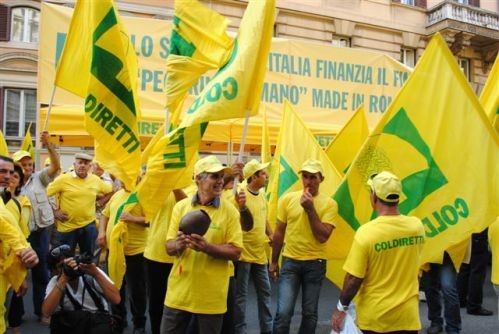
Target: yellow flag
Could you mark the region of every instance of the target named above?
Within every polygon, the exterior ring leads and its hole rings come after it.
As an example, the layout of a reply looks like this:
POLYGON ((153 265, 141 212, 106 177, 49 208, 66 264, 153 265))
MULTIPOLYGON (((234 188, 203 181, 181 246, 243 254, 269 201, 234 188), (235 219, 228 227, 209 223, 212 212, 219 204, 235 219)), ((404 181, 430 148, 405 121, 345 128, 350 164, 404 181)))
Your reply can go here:
POLYGON ((499 56, 497 56, 492 69, 489 74, 488 78, 480 96, 479 100, 485 111, 490 121, 498 134, 499 132, 499 56))
POLYGON ((248 109, 252 115, 256 115, 258 111, 265 72, 273 31, 275 11, 275 0, 262 1, 254 0, 249 2, 241 22, 229 61, 216 74, 182 117, 180 128, 209 121, 236 118, 245 118, 248 109))
POLYGON ((170 40, 170 51, 167 61, 167 74, 166 85, 167 107, 172 114, 171 119, 171 124, 178 125, 182 105, 188 91, 198 80, 201 75, 210 69, 217 69, 226 64, 230 57, 234 41, 225 33, 229 22, 226 18, 195 0, 176 0, 175 5, 175 12, 172 32, 170 40))
MULTIPOLYGON (((334 197, 338 203, 341 218, 354 229, 375 217, 369 201, 369 190, 365 183, 371 174, 385 170, 391 171, 401 179, 403 193, 399 207, 400 213, 420 217, 425 228, 426 238, 421 263, 441 263, 444 250, 454 248, 473 233, 481 231, 497 216, 498 195, 498 136, 492 129, 475 95, 458 67, 454 57, 440 34, 435 34, 408 80, 363 146, 334 197)), ((457 268, 462 254, 451 252, 451 256, 457 268)))
POLYGON ((30 130, 31 128, 32 123, 30 123, 27 130, 26 131, 25 136, 21 145, 20 149, 25 151, 29 152, 33 160, 35 157, 33 145, 33 142, 30 130))
POLYGON ((192 183, 194 165, 197 160, 199 144, 203 134, 207 126, 207 122, 186 128, 178 128, 161 138, 151 150, 147 164, 147 170, 145 175, 142 179, 137 188, 137 194, 147 220, 152 220, 166 200, 170 192, 174 189, 180 189, 186 187, 192 183))
POLYGON ((137 193, 131 193, 125 202, 120 205, 117 210, 114 221, 109 221, 108 224, 112 224, 114 225, 111 231, 108 248, 109 249, 108 264, 108 269, 109 275, 115 286, 119 289, 121 288, 124 276, 126 272, 126 263, 124 250, 128 241, 128 227, 126 223, 119 220, 119 218, 123 212, 130 212, 135 207, 138 202, 137 193))
POLYGON ((2 131, 0 131, 0 155, 7 156, 9 156, 9 153, 8 146, 6 142, 5 138, 2 131))
POLYGON ((271 161, 272 157, 271 152, 271 148, 269 136, 269 132, 267 120, 267 111, 265 107, 264 106, 263 113, 262 134, 261 155, 261 159, 262 163, 272 162, 271 161))
POLYGON ((339 172, 344 175, 369 134, 369 131, 363 105, 361 105, 347 123, 343 127, 334 139, 325 150, 328 157, 339 172))
MULTIPOLYGON (((276 219, 277 205, 278 198, 289 192, 303 189, 301 179, 298 173, 301 167, 302 163, 308 159, 315 159, 321 161, 324 169, 324 180, 320 186, 320 192, 331 197, 341 181, 341 177, 313 135, 300 117, 293 109, 290 103, 286 100, 284 103, 284 111, 277 149, 274 159, 276 163, 272 168, 273 178, 277 173, 278 177, 278 181, 277 191, 275 191, 275 185, 270 189, 269 214, 269 221, 274 227, 276 219)), ((343 245, 343 241, 345 234, 349 237, 353 236, 353 231, 348 225, 342 226, 338 223, 330 239, 329 239, 326 252, 330 258, 339 258, 348 252, 349 245, 343 245)), ((334 278, 335 273, 328 271, 328 277, 335 282, 339 281, 334 278)))
POLYGON ((138 132, 137 120, 140 115, 136 90, 136 84, 138 71, 135 51, 116 11, 112 0, 93 1, 89 0, 79 0, 76 5, 63 53, 57 71, 55 84, 85 98, 85 128, 99 144, 96 148, 96 159, 101 167, 122 181, 128 190, 134 189, 140 166, 140 142, 138 132))

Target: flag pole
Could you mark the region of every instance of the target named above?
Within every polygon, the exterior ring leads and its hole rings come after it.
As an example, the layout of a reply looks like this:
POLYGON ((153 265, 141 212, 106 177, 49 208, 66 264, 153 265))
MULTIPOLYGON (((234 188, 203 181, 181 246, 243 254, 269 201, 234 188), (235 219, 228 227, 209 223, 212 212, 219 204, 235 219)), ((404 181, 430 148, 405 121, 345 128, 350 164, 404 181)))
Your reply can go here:
POLYGON ((51 111, 54 98, 56 89, 56 87, 58 86, 54 85, 51 96, 50 100, 46 117, 44 124, 43 131, 47 131, 49 118, 50 116, 51 111))
MULTIPOLYGON (((249 125, 249 120, 251 109, 247 109, 246 111, 246 115, 244 123, 243 131, 240 146, 238 157, 237 157, 235 162, 242 162, 242 157, 244 152, 244 148, 247 135, 248 123, 249 125)), ((240 180, 239 179, 239 175, 237 175, 234 180, 233 193, 236 194, 237 192, 237 188, 240 180)))

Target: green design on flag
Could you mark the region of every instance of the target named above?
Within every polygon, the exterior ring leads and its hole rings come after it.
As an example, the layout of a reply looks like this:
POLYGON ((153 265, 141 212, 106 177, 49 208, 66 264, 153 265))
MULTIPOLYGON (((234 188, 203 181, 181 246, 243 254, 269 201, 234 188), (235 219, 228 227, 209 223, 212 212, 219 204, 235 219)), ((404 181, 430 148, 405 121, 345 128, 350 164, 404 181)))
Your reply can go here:
POLYGON ((95 138, 95 159, 101 167, 121 181, 128 190, 134 190, 140 169, 140 144, 137 120, 140 116, 137 94, 137 60, 135 51, 117 13, 112 0, 103 0, 99 1, 81 0, 76 5, 62 55, 58 65, 55 82, 56 85, 85 98, 85 129, 95 138))

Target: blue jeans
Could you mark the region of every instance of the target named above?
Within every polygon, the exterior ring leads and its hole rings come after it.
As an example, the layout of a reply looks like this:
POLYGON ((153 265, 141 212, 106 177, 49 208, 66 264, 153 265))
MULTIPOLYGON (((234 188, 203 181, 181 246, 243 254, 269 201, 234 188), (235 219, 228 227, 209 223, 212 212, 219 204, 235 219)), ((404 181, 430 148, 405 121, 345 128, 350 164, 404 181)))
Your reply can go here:
POLYGON ((260 332, 264 333, 272 331, 272 316, 270 308, 271 304, 271 289, 267 265, 244 262, 237 262, 236 267, 236 290, 234 315, 235 331, 236 334, 242 334, 246 333, 246 324, 245 320, 247 296, 248 294, 248 286, 250 275, 253 280, 257 296, 258 308, 258 313, 260 328, 260 332))
POLYGON ((321 259, 301 261, 283 257, 282 260, 282 266, 278 283, 278 292, 277 311, 274 323, 273 334, 289 333, 291 319, 294 312, 294 307, 300 287, 302 288, 302 318, 298 334, 310 334, 315 333, 318 317, 318 305, 321 286, 326 272, 326 261, 321 259))
POLYGON ((461 323, 459 299, 456 282, 457 278, 457 274, 451 259, 446 252, 442 264, 430 264, 430 271, 425 273, 426 284, 426 288, 425 292, 428 306, 428 318, 433 325, 439 325, 443 326, 442 309, 440 294, 441 289, 444 302, 444 308, 445 328, 447 333, 459 333, 461 329, 461 323))
POLYGON ((72 252, 74 252, 77 244, 79 244, 80 254, 86 253, 93 256, 97 234, 95 223, 95 221, 85 226, 74 230, 70 232, 57 232, 57 238, 60 244, 66 244, 70 246, 72 252))
POLYGON ((37 265, 31 269, 32 271, 33 299, 34 313, 38 316, 42 316, 41 307, 45 298, 46 288, 49 280, 48 263, 47 264, 49 247, 48 240, 48 233, 47 228, 41 228, 30 233, 28 240, 32 248, 37 254, 39 261, 37 265))

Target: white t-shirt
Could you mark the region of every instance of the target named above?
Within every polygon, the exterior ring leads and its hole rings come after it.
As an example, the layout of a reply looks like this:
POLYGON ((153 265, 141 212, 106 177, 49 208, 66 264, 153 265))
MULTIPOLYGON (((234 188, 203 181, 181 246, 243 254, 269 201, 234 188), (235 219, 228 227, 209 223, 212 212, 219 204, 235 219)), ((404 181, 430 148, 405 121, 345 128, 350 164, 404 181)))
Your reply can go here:
MULTIPOLYGON (((94 311, 98 311, 98 308, 95 304, 89 292, 85 289, 84 297, 82 294, 84 286, 83 279, 80 275, 78 278, 78 285, 76 290, 73 290, 69 283, 66 284, 66 290, 77 302, 82 303, 83 298, 83 310, 94 311)), ((94 287, 98 297, 100 297, 105 310, 109 311, 108 303, 103 294, 103 290, 94 278, 90 279, 87 275, 87 282, 90 286, 94 287)), ((53 276, 50 280, 47 286, 45 299, 55 287, 56 289, 56 283, 59 276, 53 276)), ((64 292, 63 306, 65 310, 74 310, 74 306, 64 292)), ((97 268, 102 275, 110 282, 113 283, 109 277, 101 270, 97 268)))

